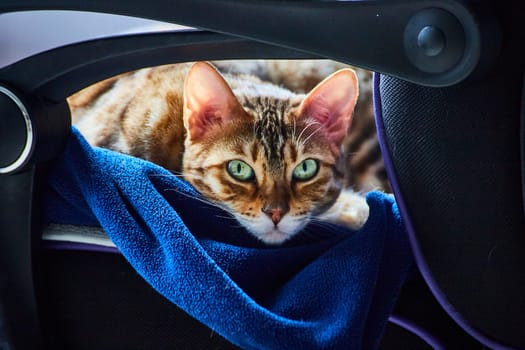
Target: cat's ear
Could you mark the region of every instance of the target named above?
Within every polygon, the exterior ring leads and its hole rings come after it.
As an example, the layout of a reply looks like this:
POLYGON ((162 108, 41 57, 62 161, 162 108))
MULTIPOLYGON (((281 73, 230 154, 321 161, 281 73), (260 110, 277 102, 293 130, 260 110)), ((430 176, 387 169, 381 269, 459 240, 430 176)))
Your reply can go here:
POLYGON ((340 148, 341 143, 346 135, 351 122, 353 112, 358 96, 358 82, 357 77, 354 71, 350 69, 342 69, 329 76, 317 85, 304 99, 300 107, 297 118, 317 122, 323 125, 327 136, 329 140, 336 149, 340 148))
POLYGON ((206 132, 216 125, 221 125, 230 121, 244 112, 236 97, 227 83, 217 70, 209 64, 204 62, 197 62, 190 69, 186 77, 184 85, 184 124, 189 134, 191 140, 197 140, 206 134, 206 132))

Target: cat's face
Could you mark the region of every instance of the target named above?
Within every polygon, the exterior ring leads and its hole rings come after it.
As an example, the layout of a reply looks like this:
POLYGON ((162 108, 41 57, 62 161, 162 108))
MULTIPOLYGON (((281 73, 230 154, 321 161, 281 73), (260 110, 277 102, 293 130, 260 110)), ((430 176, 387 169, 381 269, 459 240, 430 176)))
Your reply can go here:
POLYGON ((223 78, 210 66, 204 63, 196 63, 186 77, 184 104, 184 121, 187 132, 184 160, 184 175, 204 196, 226 208, 244 227, 259 239, 269 244, 279 244, 294 236, 316 215, 328 209, 339 195, 343 181, 341 143, 348 128, 357 96, 357 81, 354 73, 349 70, 340 71, 325 80, 307 96, 269 94, 273 96, 235 96, 223 78))

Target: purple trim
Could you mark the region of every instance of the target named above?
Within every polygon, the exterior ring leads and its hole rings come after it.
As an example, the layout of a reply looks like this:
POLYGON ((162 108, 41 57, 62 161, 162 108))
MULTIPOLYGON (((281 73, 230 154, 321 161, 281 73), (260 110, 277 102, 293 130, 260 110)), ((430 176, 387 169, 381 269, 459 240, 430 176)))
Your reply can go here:
POLYGON ((490 338, 475 328, 465 319, 462 316, 447 299, 445 294, 440 288, 435 280, 422 252, 415 230, 408 214, 407 208, 403 198, 397 178, 386 138, 386 134, 383 121, 381 99, 379 91, 380 79, 380 74, 374 72, 374 78, 373 82, 374 86, 373 90, 374 110, 379 142, 389 180, 391 183, 398 207, 407 231, 410 242, 416 263, 426 283, 429 287, 432 293, 440 305, 455 322, 475 339, 492 349, 512 350, 512 348, 503 345, 495 340, 490 338))
POLYGON ((83 251, 96 252, 107 253, 120 254, 120 251, 115 247, 110 247, 92 244, 86 243, 82 243, 62 241, 43 241, 43 247, 50 250, 72 250, 83 251))
POLYGON ((388 320, 392 323, 397 325, 416 335, 436 350, 445 350, 445 346, 432 334, 427 330, 412 321, 402 317, 395 315, 391 315, 388 320))

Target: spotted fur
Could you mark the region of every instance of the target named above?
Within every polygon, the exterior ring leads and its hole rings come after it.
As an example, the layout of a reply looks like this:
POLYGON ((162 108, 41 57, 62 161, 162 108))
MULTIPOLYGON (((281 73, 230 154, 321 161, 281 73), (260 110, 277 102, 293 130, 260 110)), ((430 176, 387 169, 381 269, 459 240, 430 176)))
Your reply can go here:
POLYGON ((226 60, 213 62, 221 72, 255 76, 262 80, 267 81, 297 93, 304 93, 311 90, 329 75, 340 69, 351 68, 355 70, 359 80, 359 96, 352 120, 352 125, 344 142, 346 154, 345 165, 345 187, 364 193, 374 190, 379 190, 387 192, 392 192, 390 183, 387 176, 377 136, 374 115, 372 84, 372 72, 330 60, 256 60, 230 61, 226 60))
POLYGON ((92 86, 70 97, 69 102, 74 122, 90 143, 150 160, 176 173, 180 173, 208 200, 224 208, 255 236, 268 244, 279 244, 296 235, 310 220, 317 219, 346 225, 355 229, 361 227, 368 217, 368 207, 363 197, 351 190, 344 190, 346 177, 344 142, 358 95, 356 74, 350 69, 339 70, 324 80, 317 83, 314 89, 306 95, 266 82, 252 75, 220 73, 208 63, 193 64, 178 64, 145 69, 119 76, 92 86), (228 162, 239 159, 250 166, 254 174, 253 179, 241 182, 227 171, 228 162), (306 159, 313 159, 319 167, 314 177, 305 181, 295 179, 292 171, 306 159))

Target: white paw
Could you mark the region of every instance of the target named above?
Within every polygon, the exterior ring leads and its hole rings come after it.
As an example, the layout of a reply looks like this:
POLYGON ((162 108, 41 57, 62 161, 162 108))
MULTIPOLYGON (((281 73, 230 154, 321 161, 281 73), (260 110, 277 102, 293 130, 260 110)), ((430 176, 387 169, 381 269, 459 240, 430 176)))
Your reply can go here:
POLYGON ((350 190, 345 190, 340 195, 333 207, 321 216, 321 219, 330 222, 346 226, 352 229, 357 230, 361 228, 366 222, 369 216, 369 208, 365 198, 361 195, 350 190))
POLYGON ((351 228, 356 230, 361 228, 366 222, 369 216, 369 208, 364 198, 360 197, 357 199, 352 199, 351 203, 346 203, 344 210, 340 214, 339 219, 340 223, 351 228))

